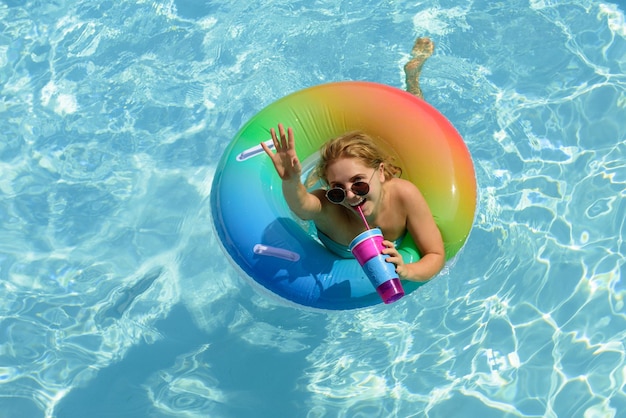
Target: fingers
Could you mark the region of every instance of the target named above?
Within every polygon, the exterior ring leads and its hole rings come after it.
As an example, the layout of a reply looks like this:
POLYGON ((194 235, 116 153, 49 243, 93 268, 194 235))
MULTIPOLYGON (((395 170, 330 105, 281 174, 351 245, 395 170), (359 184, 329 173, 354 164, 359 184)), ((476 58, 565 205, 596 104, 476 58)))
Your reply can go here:
POLYGON ((400 255, 393 242, 384 239, 383 244, 386 248, 382 250, 382 253, 389 256, 385 261, 392 263, 397 267, 399 267, 404 264, 402 256, 400 255))
POLYGON ((278 142, 276 137, 276 133, 274 128, 270 128, 270 132, 272 141, 274 145, 274 148, 277 149, 278 142))
POLYGON ((272 151, 268 145, 262 142, 261 146, 265 152, 271 159, 279 175, 283 180, 291 178, 295 175, 300 175, 302 168, 295 151, 295 143, 293 129, 289 126, 286 131, 284 125, 279 123, 277 126, 278 129, 270 128, 270 133, 275 152, 272 151))
POLYGON ((260 144, 262 148, 265 152, 270 158, 273 158, 273 153, 269 147, 265 142, 261 142, 260 144))
POLYGON ((288 144, 287 139, 285 133, 284 127, 283 125, 279 123, 278 126, 279 133, 280 137, 280 143, 282 148, 284 149, 288 149, 288 144))
POLYGON ((289 126, 286 133, 284 127, 280 122, 278 125, 278 133, 274 128, 270 128, 270 132, 272 141, 277 152, 283 150, 287 151, 295 149, 295 143, 293 129, 289 126))
POLYGON ((387 240, 383 240, 382 243, 386 248, 387 249, 383 250, 383 253, 389 249, 395 249, 395 244, 391 241, 387 240))
POLYGON ((289 148, 291 149, 295 149, 295 142, 294 137, 293 130, 290 126, 288 129, 288 139, 287 143, 289 148))
POLYGON ((285 141, 284 138, 284 128, 282 124, 278 124, 278 136, 276 131, 274 128, 270 128, 271 139, 272 139, 274 146, 277 151, 281 150, 284 146, 285 141))

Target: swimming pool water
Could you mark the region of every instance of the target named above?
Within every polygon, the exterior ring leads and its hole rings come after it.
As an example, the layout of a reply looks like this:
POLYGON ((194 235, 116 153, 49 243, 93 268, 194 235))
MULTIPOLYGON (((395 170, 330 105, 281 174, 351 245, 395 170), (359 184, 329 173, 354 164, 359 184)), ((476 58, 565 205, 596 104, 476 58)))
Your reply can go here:
POLYGON ((615 417, 626 416, 626 318, 624 281, 626 221, 626 28, 623 5, 597 1, 373 1, 205 1, 52 1, 4 0, 0 10, 0 417, 615 417), (392 305, 345 312, 313 312, 286 306, 257 293, 226 260, 213 234, 208 202, 215 164, 232 136, 262 107, 296 90, 332 80, 368 80, 404 87, 402 68, 416 36, 431 36, 437 50, 425 66, 422 83, 426 99, 450 119, 465 139, 474 159, 480 192, 475 225, 463 251, 436 279, 392 305))

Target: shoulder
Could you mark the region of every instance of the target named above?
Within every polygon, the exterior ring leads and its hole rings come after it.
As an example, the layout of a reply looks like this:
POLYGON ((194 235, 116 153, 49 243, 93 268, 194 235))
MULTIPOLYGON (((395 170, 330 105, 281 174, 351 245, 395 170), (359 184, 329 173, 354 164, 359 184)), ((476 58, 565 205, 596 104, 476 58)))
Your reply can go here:
POLYGON ((408 198, 416 196, 421 196, 420 192, 416 185, 409 181, 404 179, 398 178, 393 178, 387 181, 389 189, 392 193, 394 197, 399 199, 408 198))
POLYGON ((395 178, 388 181, 392 199, 395 202, 400 202, 408 209, 412 208, 413 209, 419 208, 427 206, 426 202, 422 194, 416 185, 407 180, 399 178, 395 178))

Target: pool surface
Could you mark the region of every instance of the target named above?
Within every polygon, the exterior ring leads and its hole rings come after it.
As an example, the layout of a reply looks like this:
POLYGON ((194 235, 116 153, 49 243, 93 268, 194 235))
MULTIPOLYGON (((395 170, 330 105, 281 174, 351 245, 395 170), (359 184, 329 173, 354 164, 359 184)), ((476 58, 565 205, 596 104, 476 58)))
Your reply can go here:
POLYGON ((626 31, 623 5, 592 0, 424 1, 323 0, 315 1, 53 1, 3 0, 0 9, 0 418, 165 417, 257 418, 484 417, 626 417, 626 317, 624 276, 626 263, 626 31), (442 112, 463 136, 474 160, 479 192, 475 223, 464 249, 435 279, 394 304, 349 311, 319 312, 287 306, 259 292, 227 261, 213 232, 209 203, 215 167, 229 141, 247 120, 273 101, 305 87, 339 80, 367 80, 404 88, 404 66, 416 36, 431 36, 437 48, 424 67, 422 86, 426 100, 442 112))

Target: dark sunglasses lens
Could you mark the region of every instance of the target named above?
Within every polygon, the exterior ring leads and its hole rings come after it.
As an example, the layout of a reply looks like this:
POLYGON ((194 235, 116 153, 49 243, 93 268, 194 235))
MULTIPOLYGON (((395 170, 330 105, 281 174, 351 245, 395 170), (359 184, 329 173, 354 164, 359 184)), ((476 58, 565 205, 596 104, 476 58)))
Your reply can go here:
POLYGON ((345 193, 343 189, 338 188, 334 188, 327 191, 326 195, 329 200, 334 203, 340 203, 344 200, 345 196, 345 193))
POLYGON ((369 193, 369 184, 365 182, 356 182, 352 185, 351 189, 353 193, 359 196, 363 196, 369 193))

